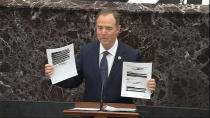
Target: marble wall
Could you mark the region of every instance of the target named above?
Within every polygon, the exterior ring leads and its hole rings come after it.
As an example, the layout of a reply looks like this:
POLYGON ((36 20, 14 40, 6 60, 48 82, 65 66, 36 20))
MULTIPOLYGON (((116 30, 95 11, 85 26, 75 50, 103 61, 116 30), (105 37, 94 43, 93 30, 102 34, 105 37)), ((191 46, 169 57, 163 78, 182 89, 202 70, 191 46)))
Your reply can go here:
POLYGON ((156 4, 158 5, 146 4, 136 4, 104 2, 92 2, 73 0, 0 0, 0 100, 42 101, 62 101, 73 102, 81 100, 84 89, 84 84, 77 88, 71 89, 63 89, 51 84, 50 80, 44 76, 44 66, 47 62, 46 55, 46 48, 55 48, 74 43, 75 47, 75 53, 77 54, 81 45, 96 40, 95 29, 95 18, 98 11, 104 8, 111 8, 120 12, 122 17, 121 21, 122 29, 118 37, 121 41, 126 43, 139 51, 146 62, 153 62, 153 76, 156 80, 157 84, 157 88, 154 95, 151 100, 136 100, 136 104, 159 106, 193 107, 204 108, 209 108, 209 6, 192 5, 156 4))

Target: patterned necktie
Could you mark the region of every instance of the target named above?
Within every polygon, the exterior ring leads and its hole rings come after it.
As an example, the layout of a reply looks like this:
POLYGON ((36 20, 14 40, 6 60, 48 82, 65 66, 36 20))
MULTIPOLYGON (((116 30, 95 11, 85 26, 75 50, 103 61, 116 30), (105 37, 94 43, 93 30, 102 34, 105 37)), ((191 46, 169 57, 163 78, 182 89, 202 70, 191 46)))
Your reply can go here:
POLYGON ((102 81, 106 81, 108 78, 108 64, 106 56, 110 53, 108 51, 104 51, 103 54, 103 58, 101 59, 100 66, 100 73, 102 81))

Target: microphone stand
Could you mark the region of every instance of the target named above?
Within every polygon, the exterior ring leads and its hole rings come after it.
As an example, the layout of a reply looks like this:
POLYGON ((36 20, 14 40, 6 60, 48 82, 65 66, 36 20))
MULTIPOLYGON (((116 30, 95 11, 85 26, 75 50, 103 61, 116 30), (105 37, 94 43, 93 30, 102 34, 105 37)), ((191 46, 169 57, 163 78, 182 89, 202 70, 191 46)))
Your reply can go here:
POLYGON ((104 80, 102 80, 102 86, 101 90, 100 103, 100 111, 103 111, 103 93, 104 89, 103 91, 104 87, 104 80))

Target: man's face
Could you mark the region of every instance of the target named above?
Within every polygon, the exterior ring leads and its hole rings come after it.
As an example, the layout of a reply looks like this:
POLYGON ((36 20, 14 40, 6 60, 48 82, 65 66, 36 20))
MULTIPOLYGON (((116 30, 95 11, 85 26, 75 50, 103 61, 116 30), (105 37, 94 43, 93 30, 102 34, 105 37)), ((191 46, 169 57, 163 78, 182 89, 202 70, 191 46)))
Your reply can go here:
POLYGON ((114 14, 103 14, 99 16, 97 20, 97 37, 100 42, 106 50, 109 50, 114 44, 116 40, 118 34, 120 30, 120 26, 117 27, 116 25, 116 21, 113 15, 114 14))

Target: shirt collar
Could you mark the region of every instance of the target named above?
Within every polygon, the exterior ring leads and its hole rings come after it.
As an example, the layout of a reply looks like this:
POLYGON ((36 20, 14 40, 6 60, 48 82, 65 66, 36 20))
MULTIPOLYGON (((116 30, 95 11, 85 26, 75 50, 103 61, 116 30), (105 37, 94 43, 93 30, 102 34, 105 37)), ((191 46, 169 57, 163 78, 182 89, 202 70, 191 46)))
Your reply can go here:
POLYGON ((101 43, 100 44, 100 53, 101 55, 104 51, 108 51, 111 55, 115 56, 117 50, 118 44, 118 40, 116 38, 115 44, 112 46, 113 47, 108 50, 105 50, 101 43))

